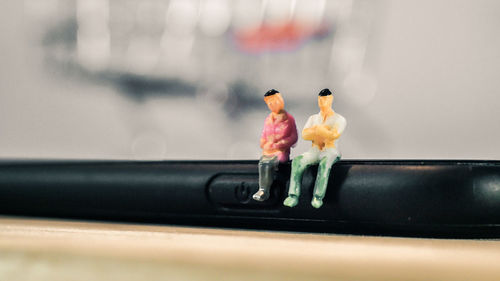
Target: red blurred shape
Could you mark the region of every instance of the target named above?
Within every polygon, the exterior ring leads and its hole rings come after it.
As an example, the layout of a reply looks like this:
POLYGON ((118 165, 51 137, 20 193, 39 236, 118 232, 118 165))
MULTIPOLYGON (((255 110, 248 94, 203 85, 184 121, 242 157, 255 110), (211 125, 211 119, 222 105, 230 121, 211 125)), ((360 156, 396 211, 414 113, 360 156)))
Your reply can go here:
POLYGON ((258 27, 235 31, 233 37, 236 46, 242 51, 249 53, 256 53, 288 51, 296 50, 304 44, 312 39, 317 39, 326 37, 330 32, 329 26, 325 24, 321 24, 315 27, 311 27, 307 25, 292 21, 280 24, 263 24, 258 27))

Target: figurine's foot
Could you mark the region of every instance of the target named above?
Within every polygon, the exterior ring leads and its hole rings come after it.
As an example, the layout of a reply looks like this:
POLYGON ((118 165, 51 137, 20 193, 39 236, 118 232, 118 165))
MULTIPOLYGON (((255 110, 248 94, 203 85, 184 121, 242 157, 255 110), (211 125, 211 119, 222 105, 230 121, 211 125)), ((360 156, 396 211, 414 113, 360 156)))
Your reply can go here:
POLYGON ((265 192, 264 190, 259 190, 253 195, 253 199, 261 202, 267 200, 269 197, 269 192, 265 192))
POLYGON ((311 205, 315 208, 320 208, 323 204, 323 202, 321 198, 314 196, 313 200, 311 201, 311 205))
POLYGON ((297 205, 298 204, 298 200, 297 196, 290 195, 284 200, 283 205, 290 207, 293 207, 297 205))

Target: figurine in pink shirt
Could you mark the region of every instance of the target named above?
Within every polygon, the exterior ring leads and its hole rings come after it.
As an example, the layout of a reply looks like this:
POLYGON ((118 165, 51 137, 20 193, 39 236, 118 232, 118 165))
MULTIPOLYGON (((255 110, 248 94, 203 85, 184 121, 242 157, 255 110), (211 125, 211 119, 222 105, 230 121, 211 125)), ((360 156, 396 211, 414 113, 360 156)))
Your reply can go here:
POLYGON ((292 115, 291 115, 284 110, 284 101, 280 93, 276 90, 272 89, 267 92, 264 96, 264 100, 271 112, 266 119, 264 125, 260 140, 260 146, 263 150, 259 163, 259 190, 253 195, 253 199, 259 201, 264 201, 269 198, 271 185, 274 179, 274 175, 279 163, 287 162, 289 160, 290 148, 297 142, 298 136, 295 121, 292 115))

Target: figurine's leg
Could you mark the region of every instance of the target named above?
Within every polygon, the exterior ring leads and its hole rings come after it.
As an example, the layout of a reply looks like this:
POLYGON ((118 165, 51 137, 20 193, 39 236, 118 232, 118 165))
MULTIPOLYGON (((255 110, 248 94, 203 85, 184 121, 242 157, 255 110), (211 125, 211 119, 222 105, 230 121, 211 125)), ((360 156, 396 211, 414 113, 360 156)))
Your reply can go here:
POLYGON ((253 195, 253 199, 257 201, 264 201, 268 199, 270 194, 270 189, 274 179, 274 173, 276 170, 279 162, 277 156, 262 156, 259 162, 259 190, 253 195))
POLYGON ((319 150, 315 146, 311 150, 293 159, 292 166, 288 196, 283 203, 285 206, 292 207, 296 206, 298 203, 298 199, 300 195, 302 177, 304 172, 306 168, 313 164, 318 162, 319 156, 319 150))
POLYGON ((311 205, 316 208, 320 208, 323 203, 323 199, 326 193, 330 172, 333 165, 335 163, 339 160, 341 156, 337 149, 333 148, 329 148, 322 153, 317 175, 313 194, 313 198, 311 202, 311 205))

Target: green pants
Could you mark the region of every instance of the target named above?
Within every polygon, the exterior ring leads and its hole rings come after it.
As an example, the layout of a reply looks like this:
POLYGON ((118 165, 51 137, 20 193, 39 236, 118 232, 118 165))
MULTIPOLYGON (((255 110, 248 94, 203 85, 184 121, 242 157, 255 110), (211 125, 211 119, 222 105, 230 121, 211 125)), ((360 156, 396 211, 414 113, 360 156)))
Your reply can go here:
POLYGON ((289 197, 296 198, 298 199, 300 195, 302 178, 304 171, 311 165, 319 163, 319 166, 314 189, 313 196, 318 200, 322 201, 326 193, 330 172, 333 164, 339 160, 341 156, 337 149, 333 148, 328 148, 320 150, 316 147, 312 147, 311 150, 293 159, 292 166, 289 190, 289 197))

